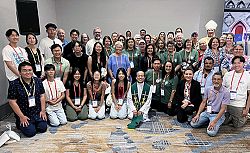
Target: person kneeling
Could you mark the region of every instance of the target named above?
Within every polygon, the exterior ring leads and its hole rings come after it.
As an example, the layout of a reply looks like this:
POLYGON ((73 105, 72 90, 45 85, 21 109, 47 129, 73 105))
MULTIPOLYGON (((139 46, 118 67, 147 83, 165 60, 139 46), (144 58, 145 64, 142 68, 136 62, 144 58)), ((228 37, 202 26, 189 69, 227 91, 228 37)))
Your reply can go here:
POLYGON ((207 128, 207 134, 210 136, 216 136, 220 127, 224 121, 225 119, 225 112, 227 105, 230 101, 230 92, 223 86, 222 85, 222 75, 220 72, 216 72, 213 76, 212 78, 213 86, 211 86, 205 89, 204 96, 203 100, 196 115, 192 120, 190 124, 194 128, 196 128, 209 123, 208 127, 207 128), (203 111, 205 107, 206 105, 206 111, 203 111))
POLYGON ((90 99, 89 108, 89 113, 88 117, 92 119, 97 119, 95 118, 101 119, 105 118, 105 109, 104 98, 105 94, 106 84, 99 79, 101 79, 101 75, 99 71, 95 71, 93 75, 93 79, 87 83, 87 88, 90 99))
POLYGON ((49 121, 51 126, 57 126, 67 124, 67 121, 66 116, 64 110, 62 106, 62 100, 64 99, 65 95, 65 90, 66 90, 62 81, 54 78, 55 74, 55 66, 52 64, 46 64, 44 68, 45 74, 46 79, 43 81, 43 85, 45 90, 46 100, 47 104, 46 111, 47 112, 49 121))
POLYGON ((149 120, 148 117, 148 112, 150 108, 151 101, 152 95, 152 87, 150 87, 150 85, 144 82, 145 78, 144 72, 142 71, 138 71, 137 74, 137 78, 136 76, 137 81, 131 87, 128 92, 127 100, 128 104, 128 118, 132 120, 130 124, 128 124, 128 128, 133 129, 137 127, 143 120, 145 121, 149 120))
POLYGON ((128 81, 126 72, 124 68, 118 68, 116 75, 117 73, 116 79, 114 79, 113 78, 111 87, 112 91, 112 96, 113 102, 111 106, 110 117, 111 118, 116 119, 114 118, 125 119, 127 115, 127 98, 126 98, 129 87, 130 89, 130 84, 128 81))
POLYGON ((75 67, 72 73, 72 75, 71 80, 67 82, 66 87, 66 97, 67 101, 66 110, 65 110, 68 121, 72 121, 72 122, 78 119, 80 120, 84 120, 88 118, 88 108, 86 104, 87 94, 86 84, 85 86, 83 83, 81 78, 81 76, 82 78, 80 69, 75 67))

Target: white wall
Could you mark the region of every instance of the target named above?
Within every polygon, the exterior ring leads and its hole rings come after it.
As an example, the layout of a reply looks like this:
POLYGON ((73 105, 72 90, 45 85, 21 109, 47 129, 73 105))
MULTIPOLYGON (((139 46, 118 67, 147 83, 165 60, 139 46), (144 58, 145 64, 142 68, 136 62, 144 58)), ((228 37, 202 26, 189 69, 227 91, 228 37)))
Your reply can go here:
POLYGON ((138 33, 141 28, 145 28, 149 34, 158 35, 160 31, 174 31, 176 27, 182 27, 184 31, 184 36, 188 38, 193 31, 198 31, 201 36, 205 36, 206 32, 204 26, 211 18, 219 23, 218 29, 221 29, 221 27, 223 16, 224 0, 152 0, 79 0, 56 0, 56 10, 58 25, 66 30, 68 37, 70 29, 76 28, 82 32, 87 32, 92 38, 92 31, 95 26, 101 27, 103 31, 103 35, 109 35, 114 31, 124 34, 126 30, 130 29, 133 34, 138 33))
MULTIPOLYGON (((3 47, 8 44, 8 41, 5 36, 5 32, 10 28, 14 28, 18 30, 18 25, 16 15, 16 1, 14 0, 1 0, 0 7, 0 19, 1 23, 0 30, 1 31, 0 36, 0 49, 1 51, 3 47)), ((41 0, 37 3, 38 7, 38 11, 40 24, 41 34, 38 38, 39 39, 46 36, 45 27, 43 27, 47 24, 45 23, 52 22, 56 23, 55 0, 41 0)), ((0 55, 0 106, 5 103, 6 103, 7 93, 8 84, 7 79, 5 75, 5 72, 2 59, 2 55, 0 55)), ((25 36, 21 36, 19 46, 24 47, 26 46, 25 40, 25 36)))

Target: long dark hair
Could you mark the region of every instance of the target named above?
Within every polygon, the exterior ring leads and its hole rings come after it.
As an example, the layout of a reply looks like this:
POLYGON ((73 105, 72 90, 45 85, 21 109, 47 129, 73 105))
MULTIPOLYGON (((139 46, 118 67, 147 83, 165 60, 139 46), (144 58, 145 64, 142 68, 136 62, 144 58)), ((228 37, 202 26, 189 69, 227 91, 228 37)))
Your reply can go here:
POLYGON ((175 69, 172 61, 166 61, 164 64, 164 65, 162 73, 163 75, 162 74, 163 78, 164 78, 167 73, 165 69, 165 67, 167 63, 171 63, 172 67, 172 69, 170 73, 169 78, 170 79, 174 78, 175 74, 175 69))
POLYGON ((97 44, 100 44, 102 48, 102 50, 100 54, 100 62, 101 62, 103 67, 105 67, 106 63, 106 58, 103 45, 99 42, 96 42, 94 45, 93 49, 92 58, 92 71, 93 71, 97 70, 97 66, 98 62, 97 57, 97 53, 95 48, 97 44))
POLYGON ((152 54, 154 58, 155 54, 155 49, 153 44, 148 44, 146 47, 144 55, 145 57, 149 57, 148 56, 147 50, 149 46, 152 46, 153 48, 153 53, 152 54))
POLYGON ((117 71, 116 75, 115 90, 115 95, 118 95, 118 86, 119 80, 118 76, 120 71, 125 75, 124 82, 124 91, 128 90, 127 89, 128 83, 126 70, 123 68, 119 68, 117 71))

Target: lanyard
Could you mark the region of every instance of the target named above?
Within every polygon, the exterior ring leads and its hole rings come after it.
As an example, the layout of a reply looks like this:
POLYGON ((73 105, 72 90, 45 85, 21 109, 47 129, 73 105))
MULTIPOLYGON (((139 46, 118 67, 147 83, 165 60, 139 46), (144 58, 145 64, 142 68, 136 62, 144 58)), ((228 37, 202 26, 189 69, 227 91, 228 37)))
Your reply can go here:
MULTIPOLYGON (((132 56, 131 60, 133 63, 134 59, 134 54, 133 50, 128 52, 132 52, 132 56)), ((130 53, 128 53, 129 57, 130 59, 130 53)))
MULTIPOLYGON (((173 52, 172 55, 172 60, 171 60, 173 64, 174 62, 174 58, 175 52, 173 52)), ((170 61, 170 55, 171 55, 168 51, 168 61, 170 61)))
POLYGON ((152 61, 151 63, 152 59, 149 57, 147 57, 148 64, 148 68, 152 68, 152 61))
POLYGON ((191 56, 192 50, 190 51, 188 56, 187 58, 186 51, 185 49, 184 51, 185 55, 185 59, 187 63, 189 59, 189 62, 191 60, 191 56))
MULTIPOLYGON (((117 57, 118 58, 116 55, 116 62, 117 68, 118 70, 119 66, 119 65, 117 57)), ((121 57, 120 62, 121 60, 121 65, 122 63, 122 55, 118 57, 121 57)))
POLYGON ((93 100, 95 100, 97 92, 99 89, 99 87, 95 88, 94 87, 94 83, 92 87, 93 100))
MULTIPOLYGON (((244 69, 243 71, 238 82, 236 89, 236 92, 238 90, 239 84, 241 80, 244 73, 244 69)), ((234 71, 231 81, 230 91, 232 91, 232 84, 234 79, 235 71, 234 71)))
POLYGON ((212 54, 214 57, 212 58, 216 58, 216 61, 215 61, 219 66, 220 62, 220 59, 219 50, 217 54, 215 54, 212 50, 212 54))
MULTIPOLYGON (((81 93, 80 83, 79 85, 78 83, 78 97, 80 97, 81 93)), ((75 97, 77 97, 76 94, 76 87, 74 83, 74 93, 75 97)))
MULTIPOLYGON (((154 75, 155 73, 153 68, 153 86, 155 82, 154 79, 154 75)), ((157 81, 160 77, 160 73, 158 71, 158 76, 157 81)))
POLYGON ((58 63, 54 60, 55 65, 54 63, 54 65, 57 69, 58 65, 59 64, 60 64, 59 74, 57 75, 61 76, 62 74, 62 63, 60 63, 62 62, 58 63))
POLYGON ((201 80, 200 84, 202 87, 202 83, 204 79, 204 84, 203 84, 205 87, 208 75, 205 79, 205 74, 203 74, 201 80))
POLYGON ((169 76, 170 75, 166 74, 162 82, 161 87, 163 90, 164 88, 164 86, 167 78, 169 81, 169 76))
MULTIPOLYGON (((35 64, 40 64, 40 63, 39 54, 36 62, 36 60, 35 55, 32 50, 33 49, 29 48, 31 52, 33 58, 35 62, 35 64)), ((38 53, 37 51, 36 56, 38 53)))
MULTIPOLYGON (((11 46, 18 57, 21 63, 22 61, 23 63, 23 61, 15 49, 16 48, 14 48, 11 46)), ((22 50, 18 47, 18 48, 22 55, 23 57, 23 53, 22 50)))
MULTIPOLYGON (((54 98, 53 93, 51 88, 50 85, 49 81, 47 79, 47 81, 50 91, 52 98, 53 100, 54 98)), ((55 89, 56 93, 55 98, 57 98, 57 92, 56 81, 54 80, 55 85, 55 89)))
MULTIPOLYGON (((211 90, 207 100, 207 103, 210 104, 212 103, 212 99, 210 99, 214 96, 212 96, 213 94, 213 90, 211 90), (208 100, 211 100, 211 103, 209 103, 210 101, 208 100)), ((215 90, 215 96, 216 98, 218 94, 220 92, 218 91, 217 93, 215 90)))
POLYGON ((30 91, 28 91, 21 78, 20 77, 21 84, 22 82, 23 88, 24 88, 26 93, 28 97, 31 96, 32 96, 31 93, 33 87, 34 87, 33 92, 33 97, 35 94, 35 84, 34 80, 32 80, 33 82, 32 87, 31 85, 30 91))

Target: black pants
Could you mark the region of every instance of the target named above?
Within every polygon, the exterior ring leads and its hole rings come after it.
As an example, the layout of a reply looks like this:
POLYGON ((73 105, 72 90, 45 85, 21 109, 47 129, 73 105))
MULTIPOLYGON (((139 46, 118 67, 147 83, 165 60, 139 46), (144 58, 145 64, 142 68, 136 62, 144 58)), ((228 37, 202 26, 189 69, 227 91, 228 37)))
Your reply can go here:
POLYGON ((168 104, 165 104, 160 102, 157 109, 159 112, 163 112, 169 115, 169 116, 173 116, 177 114, 176 113, 174 106, 173 108, 173 103, 171 107, 172 108, 168 108, 168 104))
POLYGON ((177 112, 177 121, 181 123, 183 123, 187 121, 188 121, 188 115, 193 115, 193 113, 195 110, 195 108, 191 106, 188 106, 184 109, 180 107, 177 112))

